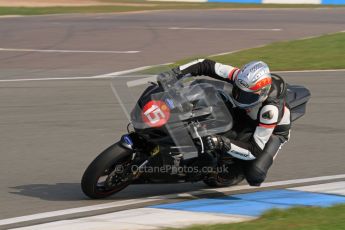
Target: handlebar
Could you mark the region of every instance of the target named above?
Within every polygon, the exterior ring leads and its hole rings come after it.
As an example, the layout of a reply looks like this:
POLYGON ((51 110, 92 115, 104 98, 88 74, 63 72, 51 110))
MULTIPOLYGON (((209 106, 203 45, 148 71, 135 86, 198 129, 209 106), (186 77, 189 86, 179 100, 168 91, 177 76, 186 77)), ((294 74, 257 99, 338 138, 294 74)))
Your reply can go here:
POLYGON ((180 75, 176 74, 172 71, 170 72, 164 72, 158 75, 157 76, 157 82, 164 90, 165 91, 169 91, 169 89, 174 88, 177 90, 183 87, 183 79, 184 79, 191 76, 190 74, 180 75))

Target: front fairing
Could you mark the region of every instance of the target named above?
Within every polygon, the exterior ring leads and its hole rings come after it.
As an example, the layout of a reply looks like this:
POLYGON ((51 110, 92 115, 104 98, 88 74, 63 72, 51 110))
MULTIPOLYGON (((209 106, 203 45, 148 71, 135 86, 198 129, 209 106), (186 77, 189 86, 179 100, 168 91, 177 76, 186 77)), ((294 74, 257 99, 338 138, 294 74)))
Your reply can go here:
POLYGON ((115 95, 122 100, 122 107, 133 126, 135 131, 145 136, 150 142, 163 143, 174 146, 185 147, 187 152, 197 154, 198 149, 195 145, 195 139, 209 135, 224 133, 231 129, 233 121, 227 105, 221 94, 219 85, 226 84, 218 81, 195 81, 196 78, 187 77, 180 80, 176 80, 173 85, 167 86, 163 84, 148 83, 153 80, 154 76, 148 77, 146 82, 144 78, 127 77, 120 85, 121 81, 113 81, 112 86, 115 95), (132 106, 129 110, 130 104, 132 106))

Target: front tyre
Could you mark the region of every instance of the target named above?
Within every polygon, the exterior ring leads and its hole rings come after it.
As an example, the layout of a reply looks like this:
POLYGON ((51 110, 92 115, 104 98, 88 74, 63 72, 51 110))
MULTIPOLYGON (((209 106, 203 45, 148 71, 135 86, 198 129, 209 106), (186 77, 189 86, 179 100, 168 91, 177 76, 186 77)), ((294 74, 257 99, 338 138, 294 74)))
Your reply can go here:
POLYGON ((130 166, 131 161, 132 151, 121 146, 120 143, 116 143, 103 151, 100 155, 96 157, 88 167, 84 173, 81 183, 81 188, 85 195, 91 198, 95 199, 99 199, 107 197, 116 193, 127 187, 131 183, 130 176, 131 175, 130 166))

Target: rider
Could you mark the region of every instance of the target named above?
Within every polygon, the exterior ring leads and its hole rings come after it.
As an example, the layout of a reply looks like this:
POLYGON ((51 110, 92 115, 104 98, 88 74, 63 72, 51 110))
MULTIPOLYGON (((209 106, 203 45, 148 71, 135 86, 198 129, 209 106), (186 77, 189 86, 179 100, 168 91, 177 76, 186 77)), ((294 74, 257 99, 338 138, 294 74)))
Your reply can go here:
POLYGON ((241 69, 229 65, 225 65, 208 59, 200 59, 175 68, 167 74, 178 76, 189 74, 193 76, 199 76, 203 75, 220 80, 226 81, 232 84, 233 88, 231 98, 233 109, 234 126, 233 129, 237 135, 214 135, 206 138, 206 147, 210 150, 218 150, 225 153, 226 152, 234 157, 245 161, 245 165, 244 170, 246 179, 251 186, 260 186, 265 179, 268 171, 282 145, 289 140, 291 123, 290 111, 288 107, 285 103, 286 85, 283 79, 275 75, 271 75, 269 68, 266 63, 259 61, 254 61, 247 64, 241 69))

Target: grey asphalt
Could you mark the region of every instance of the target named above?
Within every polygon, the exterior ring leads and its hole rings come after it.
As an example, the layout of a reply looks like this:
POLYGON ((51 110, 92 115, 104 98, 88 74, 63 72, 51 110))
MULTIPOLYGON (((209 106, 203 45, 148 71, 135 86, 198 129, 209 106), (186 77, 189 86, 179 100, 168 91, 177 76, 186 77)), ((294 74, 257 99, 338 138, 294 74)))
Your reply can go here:
MULTIPOLYGON (((90 15, 48 16, 0 19, 0 48, 64 49, 83 50, 140 50, 140 54, 85 54, 10 52, 0 51, 0 79, 90 76, 136 67, 168 62, 185 57, 217 53, 251 47, 276 41, 292 39, 344 30, 345 10, 339 9, 303 10, 260 10, 155 12, 151 13, 110 15, 90 15), (281 31, 209 31, 167 30, 173 26, 183 27, 234 28, 281 28, 281 31)), ((111 90, 109 80, 64 80, 60 81, 0 82, 0 158, 0 219, 42 212, 102 203, 116 200, 196 190, 204 187, 203 183, 171 185, 134 185, 107 200, 99 201, 88 200, 80 191, 80 179, 86 167, 98 153, 118 139, 125 130, 126 119, 111 90)), ((289 83, 304 85, 310 89, 313 95, 308 107, 308 114, 294 124, 291 142, 284 147, 270 172, 268 181, 273 181, 338 174, 344 174, 344 138, 345 124, 343 119, 345 93, 343 89, 345 83, 344 72, 320 72, 316 73, 294 73, 284 74, 289 83)))
POLYGON ((0 48, 15 48, 85 50, 104 50, 108 51, 135 50, 142 52, 138 54, 107 54, 53 53, 1 52, 0 61, 1 79, 43 77, 68 77, 94 75, 142 66, 170 62, 187 57, 220 53, 266 44, 276 41, 294 39, 341 31, 345 30, 345 9, 341 8, 334 9, 256 10, 224 10, 198 11, 200 10, 155 12, 148 13, 111 15, 107 14, 66 16, 47 16, 16 18, 0 18, 0 48), (181 30, 169 30, 170 27, 186 27, 248 29, 281 29, 281 31, 239 31, 181 30))

